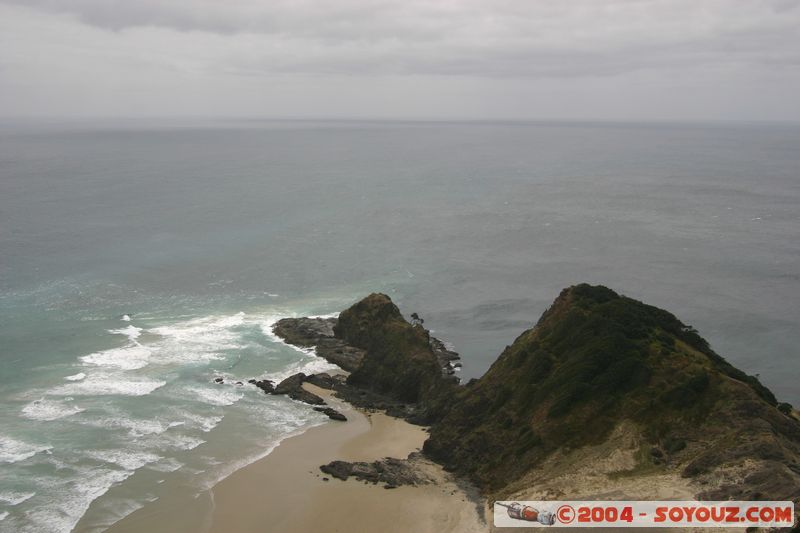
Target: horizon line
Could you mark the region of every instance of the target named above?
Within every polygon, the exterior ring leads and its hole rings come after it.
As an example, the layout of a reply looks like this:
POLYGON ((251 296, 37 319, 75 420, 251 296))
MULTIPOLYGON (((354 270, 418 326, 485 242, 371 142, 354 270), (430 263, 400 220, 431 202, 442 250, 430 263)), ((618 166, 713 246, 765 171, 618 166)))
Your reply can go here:
POLYGON ((343 116, 282 116, 200 115, 162 115, 132 116, 118 115, 114 116, 92 115, 75 116, 67 115, 58 116, 32 115, 0 115, 0 123, 18 122, 41 123, 49 122, 56 123, 118 122, 175 121, 196 121, 219 122, 226 121, 249 122, 331 122, 356 123, 454 123, 552 124, 671 124, 675 125, 686 124, 727 125, 782 125, 787 126, 800 125, 800 119, 750 119, 728 118, 583 118, 557 117, 548 118, 476 117, 423 117, 375 116, 369 117, 343 116))

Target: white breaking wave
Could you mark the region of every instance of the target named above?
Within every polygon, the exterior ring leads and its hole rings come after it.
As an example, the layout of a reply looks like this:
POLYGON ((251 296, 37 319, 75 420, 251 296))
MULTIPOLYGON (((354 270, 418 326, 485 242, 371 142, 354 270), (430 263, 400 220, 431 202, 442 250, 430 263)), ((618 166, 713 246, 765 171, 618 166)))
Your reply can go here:
POLYGON ((0 436, 0 463, 15 463, 32 457, 38 453, 52 449, 52 446, 35 445, 4 436, 0 436))
POLYGON ((162 364, 181 364, 201 362, 222 359, 220 352, 235 349, 242 347, 242 341, 238 332, 231 330, 245 323, 245 313, 241 312, 230 316, 207 316, 170 325, 152 328, 147 331, 162 337, 157 341, 147 346, 153 348, 155 362, 162 364))
POLYGON ((21 412, 24 417, 35 420, 48 421, 56 420, 82 412, 85 410, 75 405, 68 405, 67 402, 73 399, 68 397, 62 400, 53 400, 42 398, 31 402, 23 407, 21 412))
POLYGON ((0 515, 0 521, 3 521, 9 514, 9 512, 1 512, 0 515))
POLYGON ((55 481, 51 480, 48 488, 53 495, 45 505, 39 506, 26 512, 27 523, 16 528, 15 531, 36 532, 50 531, 67 533, 73 530, 75 526, 94 500, 106 493, 111 487, 123 481, 132 475, 131 471, 125 470, 98 468, 84 469, 75 479, 55 481))
POLYGON ((191 450, 207 442, 202 439, 188 435, 173 433, 165 433, 160 435, 150 437, 146 443, 151 447, 155 447, 162 450, 191 450))
POLYGON ((137 370, 152 364, 167 365, 198 363, 222 359, 220 352, 242 347, 239 334, 231 329, 245 323, 245 313, 241 312, 231 316, 208 316, 168 325, 151 328, 146 331, 159 337, 143 344, 138 341, 144 329, 131 325, 121 329, 108 330, 113 334, 125 335, 129 342, 124 346, 101 351, 86 355, 79 358, 81 362, 87 365, 114 368, 121 370, 137 370))
POLYGON ((204 432, 208 432, 215 428, 223 419, 223 416, 203 416, 198 414, 182 411, 179 415, 185 422, 183 423, 189 422, 189 426, 198 428, 204 432))
POLYGON ((109 330, 109 333, 123 335, 127 337, 129 342, 126 346, 118 348, 114 348, 93 353, 79 358, 83 363, 92 365, 108 367, 115 367, 124 370, 133 370, 142 368, 147 366, 152 352, 147 348, 141 345, 136 339, 141 335, 142 329, 131 325, 123 329, 109 330))
POLYGON ((227 406, 235 403, 242 398, 243 394, 233 388, 216 385, 215 388, 194 386, 186 388, 186 391, 195 396, 198 400, 212 405, 221 406, 227 406))
POLYGON ((132 343, 125 347, 106 350, 80 357, 81 361, 86 364, 105 367, 114 367, 124 370, 134 370, 142 368, 148 365, 152 353, 151 350, 137 343, 132 343))
POLYGON ((333 312, 335 313, 331 313, 322 315, 309 315, 308 318, 322 319, 337 318, 339 317, 340 313, 338 312, 333 312))
POLYGON ((17 505, 26 501, 35 495, 35 492, 0 492, 0 501, 4 502, 9 505, 13 506, 17 505))
POLYGON ((157 435, 166 432, 169 428, 181 425, 182 421, 164 421, 153 419, 134 419, 121 414, 115 414, 115 416, 107 417, 95 417, 80 421, 81 423, 95 427, 99 427, 107 429, 120 429, 127 430, 130 437, 138 437, 150 435, 157 435))
MULTIPOLYGON (((89 449, 73 459, 80 446, 55 452, 46 459, 59 469, 53 478, 37 478, 31 493, 0 495, 0 501, 15 502, 21 506, 6 517, 2 527, 21 532, 71 531, 94 500, 138 470, 165 472, 197 470, 199 483, 205 484, 211 475, 216 480, 266 454, 285 437, 327 420, 323 415, 292 405, 284 399, 253 394, 251 388, 196 382, 199 376, 224 375, 226 381, 248 379, 234 365, 243 358, 261 354, 270 379, 279 380, 297 372, 314 373, 337 369, 318 356, 313 348, 301 349, 285 344, 272 333, 271 327, 282 315, 236 313, 205 316, 144 329, 129 323, 107 332, 126 337, 125 345, 80 356, 78 360, 85 370, 66 377, 52 388, 32 390, 27 394, 21 416, 36 420, 56 420, 68 417, 76 429, 109 430, 108 439, 93 445, 109 449, 89 449), (212 457, 198 461, 198 453, 216 454, 217 434, 205 435, 219 425, 229 409, 246 417, 248 427, 257 433, 243 438, 244 462, 212 457), (280 346, 262 341, 259 329, 270 339, 297 352, 297 357, 285 353, 275 360, 270 353, 280 346), (225 371, 210 373, 208 363, 226 358, 225 371), (165 389, 150 400, 125 398, 146 396, 166 385, 165 389), (294 362, 276 367, 274 360, 284 361, 287 357, 294 362), (207 441, 216 444, 193 451, 207 441)), ((52 448, 9 439, 0 442, 0 464, 21 461, 52 448)), ((100 501, 101 507, 110 505, 109 495, 100 501)), ((67 423, 41 425, 58 429, 67 423)))
POLYGON ((131 341, 135 341, 141 334, 142 328, 137 327, 129 324, 126 328, 109 330, 109 333, 116 334, 124 335, 131 341))
POLYGON ((161 456, 151 453, 143 452, 135 452, 123 450, 91 450, 86 452, 86 455, 96 460, 101 461, 119 466, 128 471, 134 471, 150 463, 154 463, 163 459, 161 456))
POLYGON ((112 373, 98 373, 89 374, 84 380, 57 387, 48 392, 52 395, 63 396, 121 395, 126 396, 144 396, 165 385, 166 381, 144 378, 128 378, 123 375, 112 373))
POLYGON ((167 473, 176 471, 185 465, 173 458, 166 458, 154 463, 147 464, 147 468, 155 471, 167 473))

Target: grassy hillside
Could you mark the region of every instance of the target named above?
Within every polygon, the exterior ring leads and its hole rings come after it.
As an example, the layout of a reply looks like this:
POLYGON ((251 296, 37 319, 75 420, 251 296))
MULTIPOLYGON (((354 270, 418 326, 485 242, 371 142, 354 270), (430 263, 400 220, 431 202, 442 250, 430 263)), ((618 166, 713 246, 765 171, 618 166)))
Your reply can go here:
MULTIPOLYGON (((348 378, 350 395, 374 393, 403 404, 414 419, 432 425, 423 450, 435 460, 475 481, 488 494, 498 495, 513 485, 517 489, 552 456, 571 457, 571 452, 594 450, 598 453, 577 453, 575 458, 596 456, 611 447, 611 436, 621 428, 636 448, 633 468, 609 474, 640 480, 649 475, 676 475, 692 481, 698 497, 709 499, 800 499, 800 424, 787 404, 779 404, 768 389, 718 356, 697 332, 666 311, 620 295, 605 287, 582 284, 565 289, 534 327, 522 333, 500 356, 483 377, 460 387, 444 376, 429 334, 422 326, 409 324, 386 294, 372 294, 342 313, 333 329, 336 338, 363 351, 363 358, 348 378)), ((592 471, 592 465, 568 463, 565 471, 592 471)))
POLYGON ((796 464, 800 431, 799 423, 778 410, 773 394, 754 378, 743 373, 718 356, 699 335, 668 312, 619 295, 607 288, 582 284, 565 289, 533 328, 521 334, 500 356, 484 376, 449 394, 446 406, 425 445, 425 452, 454 470, 468 475, 487 490, 496 490, 523 475, 554 451, 601 443, 622 420, 633 421, 652 454, 643 453, 644 466, 681 467, 685 476, 699 475, 716 466, 748 457, 796 464))

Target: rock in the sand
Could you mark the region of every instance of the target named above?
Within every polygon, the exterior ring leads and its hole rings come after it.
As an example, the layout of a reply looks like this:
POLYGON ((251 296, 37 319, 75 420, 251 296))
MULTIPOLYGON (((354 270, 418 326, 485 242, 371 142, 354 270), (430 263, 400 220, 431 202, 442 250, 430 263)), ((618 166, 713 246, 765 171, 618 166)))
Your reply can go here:
POLYGON ((388 458, 370 463, 362 462, 351 463, 343 461, 334 461, 320 467, 323 472, 342 480, 347 480, 350 476, 367 483, 384 483, 392 488, 404 485, 415 485, 432 483, 431 479, 420 470, 411 459, 413 455, 407 460, 388 458))
POLYGON ((380 480, 381 473, 373 464, 361 462, 354 462, 352 468, 351 475, 356 477, 357 479, 372 482, 376 482, 380 480))
POLYGON ((352 472, 353 464, 346 462, 337 460, 321 466, 320 470, 325 473, 330 475, 335 478, 346 481, 352 472))
POLYGON ((331 419, 341 421, 347 421, 346 416, 332 408, 328 407, 327 408, 319 407, 315 407, 314 410, 325 414, 331 419))

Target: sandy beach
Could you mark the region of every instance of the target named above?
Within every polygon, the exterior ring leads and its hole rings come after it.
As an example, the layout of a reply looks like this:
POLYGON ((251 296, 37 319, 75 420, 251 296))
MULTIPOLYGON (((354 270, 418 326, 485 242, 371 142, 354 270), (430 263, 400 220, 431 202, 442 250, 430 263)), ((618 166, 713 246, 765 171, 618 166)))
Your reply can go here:
POLYGON ((220 482, 209 491, 198 496, 176 494, 174 498, 136 511, 110 528, 111 533, 207 532, 212 533, 289 532, 407 532, 486 531, 488 527, 482 518, 483 504, 456 484, 452 477, 435 464, 422 462, 426 475, 437 480, 435 484, 414 487, 404 486, 389 490, 380 485, 367 484, 352 479, 342 481, 332 478, 326 481, 318 466, 337 459, 352 461, 371 461, 387 457, 403 458, 420 449, 427 435, 424 429, 381 413, 364 413, 331 396, 328 391, 306 384, 309 389, 321 396, 332 406, 347 416, 348 422, 331 422, 285 440, 266 457, 237 471, 220 482))

